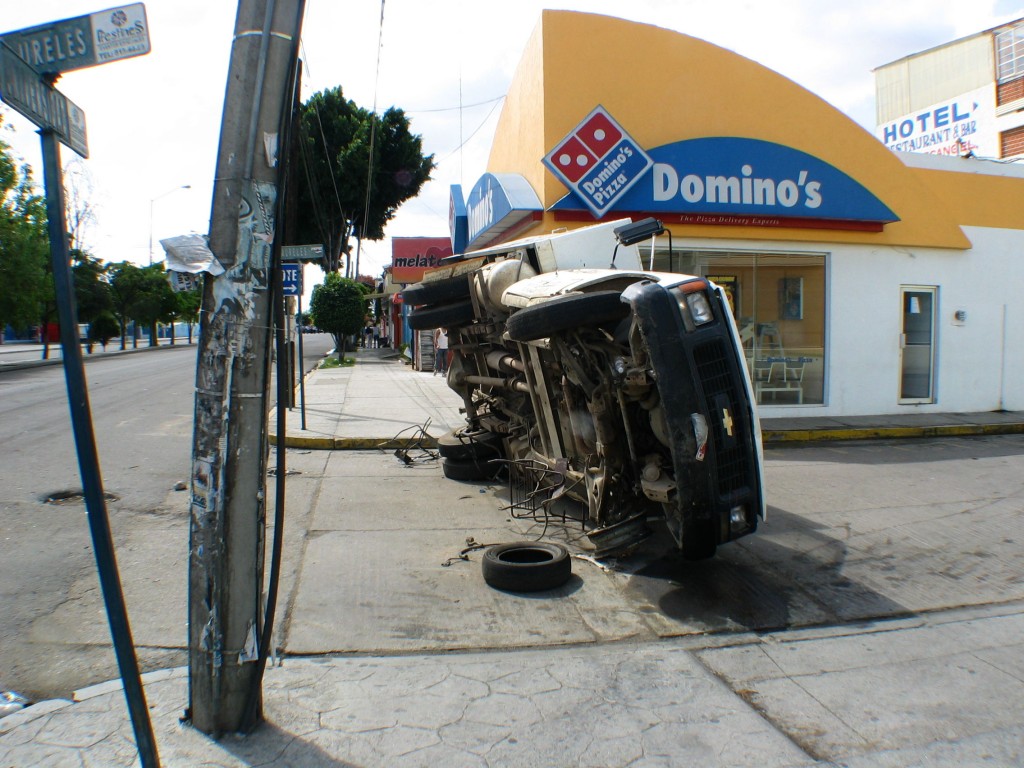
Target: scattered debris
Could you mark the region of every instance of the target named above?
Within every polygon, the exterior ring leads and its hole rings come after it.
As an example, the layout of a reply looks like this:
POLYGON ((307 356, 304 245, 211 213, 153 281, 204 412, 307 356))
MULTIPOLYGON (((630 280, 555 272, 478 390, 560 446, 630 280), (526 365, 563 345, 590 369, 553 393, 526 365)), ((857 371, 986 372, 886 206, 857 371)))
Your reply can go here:
POLYGON ((21 710, 31 704, 29 700, 19 694, 9 691, 0 692, 0 719, 21 710))

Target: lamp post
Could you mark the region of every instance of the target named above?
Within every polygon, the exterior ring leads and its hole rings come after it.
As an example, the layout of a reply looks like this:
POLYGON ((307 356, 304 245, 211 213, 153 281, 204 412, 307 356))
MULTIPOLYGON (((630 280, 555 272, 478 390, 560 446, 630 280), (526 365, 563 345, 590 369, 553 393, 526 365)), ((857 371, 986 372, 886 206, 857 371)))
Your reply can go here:
POLYGON ((152 266, 153 262, 153 216, 154 202, 179 190, 184 189, 190 189, 192 185, 186 184, 171 189, 154 198, 150 199, 149 234, 149 265, 152 266))

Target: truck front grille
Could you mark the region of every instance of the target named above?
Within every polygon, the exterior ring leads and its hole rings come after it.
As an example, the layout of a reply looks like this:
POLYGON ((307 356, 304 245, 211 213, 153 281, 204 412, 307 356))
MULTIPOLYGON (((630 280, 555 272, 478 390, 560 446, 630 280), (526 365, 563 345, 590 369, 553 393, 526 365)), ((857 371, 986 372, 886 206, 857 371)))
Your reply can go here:
POLYGON ((717 460, 717 481, 719 498, 731 499, 737 491, 750 488, 752 446, 749 441, 749 430, 748 417, 742 405, 743 399, 736 396, 736 378, 730 369, 728 350, 724 339, 716 338, 693 348, 693 356, 703 393, 705 410, 710 417, 711 436, 717 460), (728 434, 721 411, 723 402, 728 403, 729 416, 732 420, 732 435, 728 434))

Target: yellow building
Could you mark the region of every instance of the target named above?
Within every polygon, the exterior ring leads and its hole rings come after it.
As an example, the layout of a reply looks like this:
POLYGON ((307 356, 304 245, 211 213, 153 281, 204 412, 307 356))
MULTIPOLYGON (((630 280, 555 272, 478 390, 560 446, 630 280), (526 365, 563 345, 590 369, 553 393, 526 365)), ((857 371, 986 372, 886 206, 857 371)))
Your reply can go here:
POLYGON ((527 44, 505 101, 485 174, 464 199, 458 186, 452 189, 452 238, 457 252, 610 219, 658 217, 667 231, 641 248, 646 267, 709 276, 730 290, 760 402, 774 414, 844 415, 898 413, 910 409, 961 412, 1024 408, 1024 362, 1011 351, 1024 345, 1024 305, 1016 290, 1024 281, 1024 170, 983 160, 890 152, 878 139, 814 94, 751 60, 698 39, 658 27, 587 13, 546 10, 527 44))

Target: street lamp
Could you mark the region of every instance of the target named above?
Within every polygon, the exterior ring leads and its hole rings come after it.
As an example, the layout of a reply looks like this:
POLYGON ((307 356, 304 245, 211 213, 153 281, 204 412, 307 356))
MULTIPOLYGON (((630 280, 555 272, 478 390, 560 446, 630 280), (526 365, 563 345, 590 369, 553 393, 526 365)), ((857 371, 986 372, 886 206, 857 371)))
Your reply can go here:
POLYGON ((171 189, 154 198, 150 199, 149 234, 149 265, 152 266, 153 262, 153 210, 155 201, 182 189, 190 189, 192 185, 186 184, 171 189))

